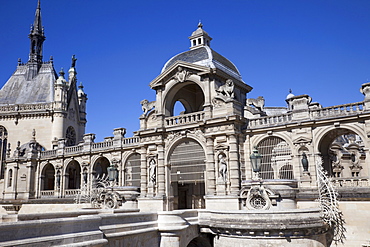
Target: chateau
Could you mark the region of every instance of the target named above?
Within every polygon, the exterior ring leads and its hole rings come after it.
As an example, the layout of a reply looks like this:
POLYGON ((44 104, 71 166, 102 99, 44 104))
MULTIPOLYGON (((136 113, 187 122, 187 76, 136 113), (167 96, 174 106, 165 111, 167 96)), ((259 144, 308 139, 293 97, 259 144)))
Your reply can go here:
POLYGON ((346 246, 369 246, 370 234, 370 182, 370 82, 359 85, 364 101, 323 108, 308 95, 294 95, 290 93, 286 98, 286 107, 267 107, 262 96, 255 99, 247 97, 252 87, 244 82, 238 69, 232 62, 212 49, 210 36, 200 23, 190 37, 190 49, 167 60, 159 75, 149 83, 156 96, 156 101, 141 100, 143 112, 139 117, 140 127, 132 137, 125 137, 125 128, 113 129, 113 137, 108 137, 102 142, 94 142, 95 134, 85 134, 87 94, 77 80, 76 57, 72 57, 70 70, 56 73, 52 60, 43 62, 44 31, 41 22, 41 8, 39 0, 30 36, 29 60, 25 63, 19 61, 15 71, 0 91, 0 157, 1 166, 0 189, 0 246, 52 246, 57 245, 80 246, 169 246, 189 247, 258 246, 328 246, 336 244, 346 246), (176 112, 180 105, 184 111, 176 112))

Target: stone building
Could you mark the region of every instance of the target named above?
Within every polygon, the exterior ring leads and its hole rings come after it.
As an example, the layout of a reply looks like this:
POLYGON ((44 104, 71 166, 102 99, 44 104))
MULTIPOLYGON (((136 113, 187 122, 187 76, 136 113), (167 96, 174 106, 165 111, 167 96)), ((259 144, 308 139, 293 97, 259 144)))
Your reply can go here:
MULTIPOLYGON (((93 220, 100 234, 88 236, 95 246, 122 244, 135 240, 141 246, 259 246, 260 242, 276 246, 328 246, 334 241, 343 240, 341 224, 333 227, 332 223, 343 218, 325 218, 328 214, 338 212, 334 194, 327 194, 334 185, 341 199, 339 206, 347 223, 345 246, 360 246, 370 239, 370 226, 366 219, 370 214, 369 203, 370 83, 361 84, 364 101, 324 108, 318 103, 313 103, 310 96, 288 94, 285 107, 265 107, 263 97, 247 98, 252 87, 244 82, 236 66, 211 48, 211 38, 200 23, 190 37, 190 49, 173 57, 166 62, 161 72, 150 84, 156 95, 156 101, 141 101, 143 113, 140 117, 140 129, 127 139, 124 128, 113 129, 113 137, 108 137, 102 142, 94 143, 95 134, 84 134, 87 96, 80 85, 78 90, 74 55, 67 82, 62 71, 56 76, 52 62, 42 62, 42 45, 45 39, 42 26, 39 1, 33 27, 29 36, 31 41, 30 58, 26 64, 19 63, 15 72, 0 91, 1 156, 2 174, 0 186, 4 208, 12 209, 21 204, 17 222, 7 223, 0 230, 5 233, 15 226, 27 228, 31 221, 30 213, 38 213, 33 204, 45 210, 63 211, 65 217, 77 216, 78 205, 69 200, 91 192, 97 180, 109 177, 113 197, 105 196, 100 204, 118 214, 109 216, 92 216, 78 223, 84 226, 93 220), (140 210, 140 213, 121 215, 123 209, 140 210), (133 224, 138 230, 128 229, 124 224, 133 224), (152 241, 148 245, 141 242, 140 238, 152 241), (354 215, 353 210, 361 210, 361 215, 354 215), (58 209, 50 203, 64 205, 58 209), (67 206, 74 210, 69 216, 67 206), (179 105, 183 110, 177 113, 179 105)), ((18 237, 31 244, 31 237, 17 235, 12 238, 4 238, 8 245, 22 244, 18 237)), ((60 237, 61 244, 71 241, 87 244, 87 240, 78 238, 76 229, 71 237, 60 237)), ((48 241, 40 229, 39 237, 48 241)), ((53 216, 36 216, 41 219, 53 216)), ((45 225, 51 224, 51 218, 45 225)))

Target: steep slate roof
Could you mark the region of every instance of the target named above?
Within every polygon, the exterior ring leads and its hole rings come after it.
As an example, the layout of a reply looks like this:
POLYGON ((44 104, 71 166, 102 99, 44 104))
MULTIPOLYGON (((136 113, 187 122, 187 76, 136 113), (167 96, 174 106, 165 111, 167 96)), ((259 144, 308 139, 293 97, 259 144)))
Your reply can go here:
POLYGON ((29 35, 28 35, 31 44, 28 63, 22 65, 20 61, 19 62, 16 70, 0 91, 0 105, 17 104, 42 103, 48 103, 54 101, 54 83, 57 77, 57 75, 54 69, 52 61, 48 62, 42 62, 42 52, 43 42, 45 41, 44 30, 41 23, 41 13, 40 0, 38 0, 37 8, 35 14, 35 18, 29 35))
POLYGON ((37 75, 32 79, 27 81, 27 75, 30 69, 28 64, 18 65, 16 70, 3 87, 0 91, 0 105, 15 104, 40 103, 48 103, 53 101, 53 91, 54 83, 57 77, 57 75, 51 62, 47 62, 42 64, 40 69, 37 75))

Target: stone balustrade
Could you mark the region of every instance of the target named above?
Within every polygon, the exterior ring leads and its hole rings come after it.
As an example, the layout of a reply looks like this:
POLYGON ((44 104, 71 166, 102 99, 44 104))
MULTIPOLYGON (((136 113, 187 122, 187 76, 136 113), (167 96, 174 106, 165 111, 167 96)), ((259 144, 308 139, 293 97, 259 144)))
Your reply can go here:
POLYGON ((55 195, 55 191, 53 190, 43 190, 45 191, 41 191, 41 197, 45 198, 46 197, 54 197, 55 195))
POLYGON ((38 104, 28 104, 10 105, 0 106, 0 112, 12 112, 16 111, 21 112, 32 111, 36 111, 41 110, 39 111, 52 110, 53 108, 53 103, 40 103, 38 104))
POLYGON ((41 154, 41 158, 55 157, 57 153, 57 151, 55 148, 54 150, 50 150, 42 151, 41 154))
POLYGON ((357 187, 370 187, 370 183, 369 179, 365 178, 332 178, 332 181, 335 187, 357 187))
POLYGON ((310 115, 312 119, 320 119, 330 117, 346 116, 350 115, 361 114, 363 111, 364 107, 364 103, 362 102, 356 102, 358 103, 353 103, 334 106, 311 110, 310 115))
MULTIPOLYGON (((332 117, 347 116, 355 115, 363 113, 364 109, 364 102, 356 102, 358 103, 353 103, 334 106, 322 108, 308 110, 309 112, 309 120, 317 120, 324 119, 332 117)), ((252 119, 249 120, 249 124, 248 128, 252 129, 255 128, 259 128, 279 125, 288 124, 293 122, 292 118, 295 113, 294 113, 282 114, 284 115, 269 116, 252 119)))
POLYGON ((127 146, 136 145, 140 143, 140 138, 138 137, 132 137, 130 138, 126 138, 122 139, 122 146, 127 146))
POLYGON ((77 146, 73 146, 67 147, 65 149, 65 154, 72 154, 80 152, 83 150, 83 146, 81 145, 77 146))
POLYGON ((80 189, 66 189, 64 192, 65 197, 72 197, 76 196, 80 193, 80 189))
POLYGON ((102 142, 94 143, 92 145, 92 150, 98 150, 107 149, 113 147, 113 141, 106 141, 102 142))
POLYGON ((249 122, 249 128, 256 128, 284 124, 291 122, 292 118, 292 115, 290 114, 286 114, 282 115, 270 116, 254 119, 250 119, 249 122))
MULTIPOLYGON (((110 141, 106 141, 95 143, 91 143, 91 151, 94 152, 102 151, 114 148, 115 144, 114 140, 108 140, 110 141)), ((84 151, 84 145, 82 144, 78 144, 80 145, 66 147, 58 148, 63 151, 59 153, 59 154, 63 154, 67 155, 76 154, 80 153, 84 151)), ((122 142, 122 147, 127 147, 137 145, 141 142, 139 137, 131 137, 129 138, 123 138, 121 142, 122 142)), ((52 158, 58 156, 58 149, 52 149, 54 150, 49 150, 43 151, 40 153, 40 157, 43 158, 52 158)))
POLYGON ((165 119, 165 123, 166 127, 176 126, 179 125, 183 125, 187 124, 194 123, 201 121, 204 119, 204 112, 194 112, 196 113, 184 114, 178 116, 168 117, 165 119))

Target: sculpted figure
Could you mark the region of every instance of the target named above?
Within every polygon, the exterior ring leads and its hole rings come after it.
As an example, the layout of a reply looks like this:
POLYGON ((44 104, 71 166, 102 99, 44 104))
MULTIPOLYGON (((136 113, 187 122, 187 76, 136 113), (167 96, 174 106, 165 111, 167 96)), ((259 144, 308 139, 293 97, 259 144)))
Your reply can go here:
POLYGON ((228 181, 227 180, 227 163, 226 163, 224 155, 221 154, 218 156, 219 160, 219 171, 220 175, 224 182, 228 181))
POLYGON ((264 109, 265 100, 264 99, 262 96, 260 96, 256 99, 250 98, 248 98, 246 103, 248 104, 246 105, 252 105, 258 109, 259 111, 263 111, 264 109))
POLYGON ((155 101, 149 102, 149 101, 145 99, 140 102, 140 103, 142 106, 143 114, 145 115, 154 108, 155 108, 155 101))
POLYGON ((75 57, 75 55, 73 55, 72 58, 72 62, 71 67, 74 68, 77 60, 75 57))
POLYGON ((156 182, 156 163, 154 159, 151 159, 149 163, 149 177, 151 182, 154 183, 156 182))
POLYGON ((219 87, 216 91, 218 93, 230 98, 234 98, 234 84, 232 80, 231 79, 227 79, 225 84, 219 87))
POLYGON ((188 78, 190 74, 189 71, 185 70, 181 67, 178 67, 178 71, 175 76, 175 79, 179 82, 183 82, 188 78))

